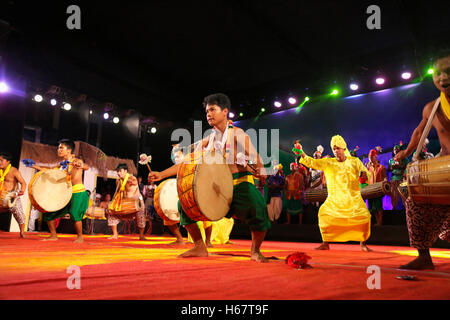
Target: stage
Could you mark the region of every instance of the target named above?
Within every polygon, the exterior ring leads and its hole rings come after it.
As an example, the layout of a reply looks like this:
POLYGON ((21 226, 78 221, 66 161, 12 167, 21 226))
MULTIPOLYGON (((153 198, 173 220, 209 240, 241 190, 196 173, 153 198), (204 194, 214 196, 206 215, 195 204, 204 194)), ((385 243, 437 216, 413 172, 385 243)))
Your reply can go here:
POLYGON ((18 233, 0 232, 0 299, 5 300, 163 300, 388 300, 414 300, 419 299, 446 300, 450 298, 450 249, 431 249, 436 270, 418 271, 397 270, 397 267, 410 261, 417 252, 409 247, 396 246, 369 245, 373 252, 361 252, 357 244, 331 244, 331 251, 314 251, 318 243, 310 243, 267 241, 263 243, 262 251, 265 256, 271 258, 269 263, 258 263, 249 260, 250 240, 231 240, 232 244, 221 245, 215 244, 208 258, 197 258, 181 259, 176 256, 190 248, 192 244, 174 247, 169 245, 176 238, 161 236, 147 236, 148 241, 138 241, 137 235, 120 235, 119 240, 108 240, 109 235, 86 235, 84 244, 74 244, 75 234, 61 234, 57 242, 41 241, 48 233, 28 233, 28 238, 20 239, 18 233), (296 270, 285 263, 285 257, 296 251, 304 252, 312 258, 309 262, 311 269, 296 270), (382 270, 378 288, 369 289, 368 284, 373 283, 373 272, 368 272, 368 266, 377 266, 382 270), (400 280, 395 278, 400 275, 415 275, 418 280, 400 280), (79 273, 75 272, 70 266, 77 266, 79 273), (74 275, 79 275, 79 283, 74 280, 74 275))

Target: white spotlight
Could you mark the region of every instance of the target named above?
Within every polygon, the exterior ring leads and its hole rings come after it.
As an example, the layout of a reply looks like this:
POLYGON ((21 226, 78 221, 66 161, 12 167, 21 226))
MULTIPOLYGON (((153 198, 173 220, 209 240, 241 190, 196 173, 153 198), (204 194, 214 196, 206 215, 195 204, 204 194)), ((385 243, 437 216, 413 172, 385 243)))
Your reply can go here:
POLYGON ((151 128, 151 133, 154 134, 156 133, 157 129, 154 127, 151 128))
POLYGON ((36 94, 33 99, 33 100, 37 102, 41 102, 43 101, 43 97, 41 95, 37 94, 36 94))
POLYGON ((116 124, 120 122, 118 121, 120 121, 118 117, 114 117, 113 120, 113 122, 116 124))
POLYGON ((71 110, 71 104, 67 103, 64 103, 64 104, 63 108, 68 111, 71 110))
POLYGON ((109 119, 109 115, 106 111, 103 115, 103 116, 105 120, 109 119))
POLYGON ((50 102, 52 106, 55 106, 57 103, 56 99, 51 99, 50 102))

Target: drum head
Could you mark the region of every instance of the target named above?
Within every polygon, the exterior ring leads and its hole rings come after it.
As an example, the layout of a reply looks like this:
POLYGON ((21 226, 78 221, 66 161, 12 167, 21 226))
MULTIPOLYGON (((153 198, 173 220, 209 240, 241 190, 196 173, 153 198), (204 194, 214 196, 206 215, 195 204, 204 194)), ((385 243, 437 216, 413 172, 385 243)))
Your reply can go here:
POLYGON ((159 204, 163 213, 169 220, 178 222, 180 220, 179 216, 178 207, 177 179, 169 179, 164 182, 164 184, 161 188, 159 195, 159 204))
POLYGON ((230 209, 233 195, 233 180, 231 172, 228 165, 224 162, 224 158, 219 154, 214 155, 208 154, 204 156, 204 160, 201 164, 197 166, 193 185, 195 200, 200 210, 205 217, 212 221, 217 221, 224 217, 230 209))
POLYGON ((65 207, 69 202, 72 196, 72 185, 67 183, 66 174, 64 171, 56 169, 50 169, 52 170, 47 170, 41 173, 34 182, 31 188, 33 198, 41 208, 48 212, 55 212, 65 207))

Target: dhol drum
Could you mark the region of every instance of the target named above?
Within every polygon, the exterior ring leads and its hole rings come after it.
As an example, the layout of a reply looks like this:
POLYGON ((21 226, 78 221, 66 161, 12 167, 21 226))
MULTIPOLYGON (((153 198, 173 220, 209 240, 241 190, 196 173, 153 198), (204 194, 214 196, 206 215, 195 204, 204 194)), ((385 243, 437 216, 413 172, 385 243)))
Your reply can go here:
POLYGON ((34 207, 41 212, 55 212, 65 207, 69 202, 72 196, 72 185, 67 179, 67 172, 57 169, 41 170, 35 174, 30 181, 28 188, 28 192, 30 201, 33 206, 34 207))
MULTIPOLYGON (((384 181, 369 185, 361 190, 361 195, 364 200, 382 197, 390 193, 390 182, 384 181)), ((312 202, 324 202, 328 196, 327 189, 326 188, 317 190, 313 189, 310 189, 305 192, 305 200, 312 202)))
POLYGON ((304 198, 306 201, 313 202, 324 202, 326 199, 328 195, 326 187, 322 189, 307 189, 304 193, 304 198))
POLYGON ((121 210, 117 211, 109 209, 108 211, 110 214, 117 215, 121 215, 125 216, 134 214, 143 209, 142 203, 140 199, 130 198, 123 198, 121 204, 121 210))
POLYGON ((217 153, 191 153, 186 157, 184 162, 179 165, 177 176, 177 187, 179 199, 182 207, 186 214, 192 219, 196 221, 217 221, 224 217, 229 212, 233 195, 233 180, 231 172, 223 156, 217 153))
POLYGON ((106 219, 105 214, 105 209, 100 207, 94 207, 92 206, 88 208, 86 212, 86 217, 92 219, 106 219))
POLYGON ((369 199, 379 198, 391 193, 391 186, 389 182, 387 181, 381 181, 383 182, 378 182, 367 186, 362 189, 361 190, 361 194, 364 200, 369 199))
POLYGON ((155 191, 154 196, 154 205, 155 209, 160 217, 164 220, 168 222, 179 222, 180 218, 178 210, 177 179, 168 179, 159 184, 155 191))
POLYGON ((0 192, 0 212, 4 212, 7 211, 14 206, 18 198, 17 196, 17 192, 13 191, 8 191, 4 190, 0 192))
POLYGON ((410 197, 415 203, 426 204, 433 204, 450 205, 450 155, 424 160, 415 161, 408 164, 407 169, 407 176, 408 192, 410 197))

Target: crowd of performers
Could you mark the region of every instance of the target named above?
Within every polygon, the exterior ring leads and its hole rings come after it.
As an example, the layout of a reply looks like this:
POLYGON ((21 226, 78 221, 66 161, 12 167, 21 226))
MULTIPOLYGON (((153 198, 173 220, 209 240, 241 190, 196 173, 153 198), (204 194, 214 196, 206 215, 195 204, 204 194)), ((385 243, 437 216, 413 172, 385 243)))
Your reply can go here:
MULTIPOLYGON (((361 195, 361 189, 368 185, 387 179, 387 170, 392 172, 391 183, 400 184, 404 179, 406 160, 416 149, 429 122, 436 129, 441 147, 439 156, 445 157, 450 154, 450 53, 446 52, 436 60, 433 81, 440 93, 440 99, 433 100, 424 107, 422 120, 413 133, 407 146, 395 145, 388 169, 379 163, 376 148, 370 151, 368 165, 364 165, 358 157, 351 153, 344 138, 339 135, 332 136, 330 144, 334 157, 328 156, 322 157, 323 148, 317 148, 312 157, 307 155, 298 140, 293 147, 299 158, 291 166, 291 174, 284 178, 281 166, 274 175, 268 176, 261 159, 246 133, 227 119, 231 104, 229 98, 221 93, 206 96, 203 105, 208 122, 213 129, 212 133, 197 145, 195 152, 213 152, 226 158, 232 157, 233 161, 227 161, 233 180, 233 191, 229 212, 222 218, 240 220, 250 227, 252 239, 250 253, 251 261, 268 262, 260 250, 266 234, 280 214, 280 196, 283 191, 288 201, 288 216, 301 213, 301 195, 304 187, 327 187, 328 195, 324 203, 320 205, 318 219, 323 242, 317 249, 330 250, 330 242, 358 241, 362 251, 372 251, 366 245, 371 229, 371 211, 375 216, 378 225, 382 223, 382 206, 380 198, 371 201, 368 208, 361 195), (267 182, 269 190, 268 204, 261 193, 261 184, 257 185, 254 180, 267 182), (241 147, 242 153, 232 153, 241 147)), ((405 202, 410 245, 418 250, 418 258, 399 268, 406 269, 434 269, 429 250, 437 238, 450 240, 450 205, 415 203, 410 196, 405 202)), ((65 171, 72 187, 72 197, 67 206, 55 212, 47 212, 43 215, 51 234, 45 241, 58 240, 54 220, 69 213, 74 222, 77 235, 76 242, 83 242, 81 222, 89 205, 89 196, 84 187, 82 179, 86 164, 74 155, 74 142, 64 139, 58 146, 58 155, 62 160, 58 168, 65 171)), ((117 224, 123 216, 115 216, 114 212, 126 211, 129 202, 143 201, 136 178, 129 173, 126 166, 120 164, 117 168, 118 177, 116 191, 109 206, 110 215, 107 223, 113 228, 113 238, 117 237, 117 224)), ((186 229, 194 247, 178 257, 208 257, 208 243, 204 238, 204 234, 210 234, 211 223, 206 222, 198 223, 188 215, 184 207, 178 205, 180 225, 186 229)), ((3 193, 17 190, 17 196, 23 195, 26 190, 26 184, 19 171, 11 165, 11 156, 3 151, 0 155, 0 189, 3 193)), ((176 175, 182 162, 176 161, 174 165, 162 171, 150 171, 148 178, 150 184, 176 175)), ((24 215, 19 201, 9 209, 19 223, 21 236, 24 236, 24 215)), ((132 213, 136 218, 141 238, 143 238, 143 213, 136 210, 132 213)), ((39 171, 47 169, 37 166, 31 159, 25 159, 25 164, 39 171)), ((174 235, 181 237, 177 224, 171 224, 170 229, 174 235)), ((397 203, 393 196, 394 208, 397 203)))

